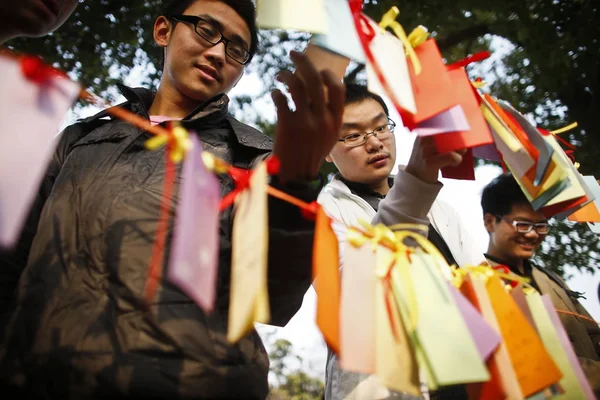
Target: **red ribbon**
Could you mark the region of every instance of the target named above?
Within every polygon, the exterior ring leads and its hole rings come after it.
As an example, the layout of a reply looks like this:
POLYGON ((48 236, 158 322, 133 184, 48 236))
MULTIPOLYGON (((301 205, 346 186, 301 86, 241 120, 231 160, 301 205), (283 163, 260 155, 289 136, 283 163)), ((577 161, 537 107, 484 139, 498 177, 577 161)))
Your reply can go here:
MULTIPOLYGON (((499 265, 491 267, 495 270, 498 270, 504 273, 505 274, 510 274, 511 272, 510 268, 508 266, 502 265, 499 265)), ((510 284, 512 288, 514 288, 519 285, 519 282, 515 281, 509 281, 508 283, 510 284)))
MULTIPOLYGON (((147 305, 151 304, 158 290, 158 286, 162 276, 164 251, 168 229, 174 183, 176 171, 175 165, 171 158, 172 145, 169 142, 165 151, 165 173, 159 214, 159 218, 150 260, 149 270, 144 292, 144 297, 147 305)), ((172 130, 168 129, 171 136, 172 130)))
POLYGON ((475 62, 479 62, 484 60, 490 57, 492 55, 487 51, 482 51, 451 64, 447 66, 447 70, 452 70, 467 66, 468 65, 475 62))
POLYGON ((316 220, 316 216, 319 206, 319 205, 316 201, 312 201, 314 202, 309 203, 307 207, 303 208, 300 209, 302 217, 308 220, 314 221, 316 220))
POLYGON ((26 79, 41 85, 47 83, 51 79, 57 77, 66 77, 66 75, 62 72, 45 64, 40 57, 26 55, 21 58, 20 63, 22 72, 26 79))

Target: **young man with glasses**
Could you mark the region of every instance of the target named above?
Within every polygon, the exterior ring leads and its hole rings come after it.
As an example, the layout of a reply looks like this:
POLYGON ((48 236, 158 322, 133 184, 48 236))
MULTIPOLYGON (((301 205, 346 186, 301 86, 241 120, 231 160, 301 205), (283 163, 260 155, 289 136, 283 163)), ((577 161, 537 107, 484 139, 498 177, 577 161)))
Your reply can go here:
MULTIPOLYGON (((338 142, 331 151, 326 160, 334 163, 339 171, 319 195, 319 202, 334 220, 333 226, 340 244, 340 264, 343 269, 343 251, 347 228, 357 224, 359 220, 390 225, 401 223, 415 223, 430 227, 427 232, 423 232, 445 257, 449 264, 466 265, 480 263, 484 256, 477 251, 468 232, 461 223, 461 219, 450 205, 435 198, 443 185, 438 181, 439 169, 447 165, 455 165, 461 162, 461 154, 457 152, 438 154, 432 137, 417 138, 407 167, 400 169, 395 177, 389 177, 395 163, 396 150, 394 132, 396 124, 389 118, 388 108, 381 97, 368 91, 364 85, 348 84, 346 88, 345 107, 338 142)), ((344 370, 340 367, 336 355, 329 350, 327 361, 325 399, 407 399, 411 397, 406 394, 392 392, 381 385, 376 377, 344 370)), ((435 398, 467 399, 463 387, 449 387, 435 393, 435 398)))
POLYGON ((542 294, 548 294, 559 314, 560 318, 587 377, 597 395, 600 395, 600 329, 577 299, 583 295, 570 290, 566 284, 560 277, 548 270, 537 266, 530 260, 539 248, 550 230, 550 226, 544 215, 539 211, 534 210, 513 177, 508 174, 503 174, 491 181, 483 190, 481 203, 484 216, 484 223, 490 239, 486 257, 491 266, 507 266, 514 274, 531 279, 530 283, 542 294))
MULTIPOLYGON (((145 304, 144 293, 163 193, 165 148, 151 152, 143 145, 152 135, 102 112, 65 129, 15 252, 0 255, 0 265, 15 276, 2 282, 2 294, 11 297, 20 278, 16 308, 8 325, 0 352, 0 381, 24 391, 16 396, 55 399, 181 398, 192 399, 266 399, 268 392, 268 356, 255 330, 234 344, 227 342, 233 209, 220 213, 218 282, 215 309, 206 314, 190 298, 164 278, 151 304, 145 304)), ((323 160, 337 140, 343 109, 344 87, 329 70, 319 73, 302 53, 290 53, 297 72, 282 71, 277 78, 288 87, 296 108, 291 112, 285 96, 279 90, 272 93, 278 115, 275 141, 233 118, 228 112, 228 92, 236 85, 256 50, 258 37, 252 0, 170 0, 152 27, 156 44, 164 49, 164 67, 158 91, 120 86, 127 101, 122 106, 154 123, 175 120, 199 137, 204 149, 241 168, 251 168, 256 161, 275 153, 281 163, 278 175, 271 178, 270 184, 307 202, 316 200, 320 186, 314 183, 323 160)), ((296 313, 311 282, 314 223, 304 218, 297 207, 269 197, 269 244, 268 287, 271 309, 271 324, 284 325, 296 313)), ((163 259, 163 270, 167 271, 173 231, 170 223, 163 259)), ((222 196, 234 190, 234 183, 227 176, 220 179, 222 196)), ((178 203, 182 164, 177 164, 174 202, 178 203)), ((7 391, 2 391, 4 398, 11 398, 7 391)), ((8 305, 0 301, 0 311, 8 305)))

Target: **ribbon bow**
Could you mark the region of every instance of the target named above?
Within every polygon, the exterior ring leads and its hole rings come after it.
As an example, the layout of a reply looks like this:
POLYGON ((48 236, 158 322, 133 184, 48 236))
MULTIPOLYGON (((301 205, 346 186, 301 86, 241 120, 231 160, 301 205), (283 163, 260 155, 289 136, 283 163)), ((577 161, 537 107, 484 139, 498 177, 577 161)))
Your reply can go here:
POLYGON ((150 150, 156 150, 164 145, 168 145, 171 159, 175 163, 179 163, 183 160, 184 156, 191 148, 192 144, 187 130, 180 126, 175 126, 170 130, 168 134, 159 134, 146 141, 145 147, 150 150))
POLYGON ((400 12, 398 7, 394 6, 385 13, 378 25, 384 30, 389 27, 402 42, 404 44, 405 50, 413 65, 416 76, 420 74, 422 67, 414 48, 413 42, 420 44, 426 40, 428 34, 424 28, 425 27, 420 26, 410 34, 414 37, 412 42, 406 34, 404 29, 400 23, 396 21, 396 19, 400 12))

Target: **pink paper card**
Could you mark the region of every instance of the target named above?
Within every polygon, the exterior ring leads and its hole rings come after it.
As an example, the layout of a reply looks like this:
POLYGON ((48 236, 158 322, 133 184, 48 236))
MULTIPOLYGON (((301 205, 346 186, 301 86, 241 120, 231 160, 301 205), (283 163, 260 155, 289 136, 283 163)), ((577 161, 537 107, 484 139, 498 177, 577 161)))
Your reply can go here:
POLYGON ((374 250, 370 244, 364 244, 360 249, 347 242, 344 251, 344 263, 342 273, 340 327, 340 366, 347 370, 369 374, 375 372, 375 299, 376 279, 374 266, 376 261, 374 250))
POLYGON ((420 123, 413 131, 419 136, 438 135, 436 134, 464 131, 469 131, 471 128, 466 116, 461 106, 457 105, 420 123))
POLYGON ((212 311, 215 299, 218 262, 219 216, 220 186, 216 178, 205 166, 202 156, 202 147, 196 135, 191 133, 192 148, 185 157, 182 174, 180 193, 180 202, 177 209, 168 275, 169 280, 175 284, 201 307, 206 312, 212 311))
POLYGON ((477 349, 484 360, 487 360, 501 343, 501 337, 485 320, 478 310, 469 301, 466 297, 453 286, 448 283, 451 292, 467 326, 475 342, 477 349))
POLYGON ((12 247, 19 236, 30 207, 36 195, 58 141, 56 137, 61 123, 66 116, 68 111, 79 95, 80 85, 66 78, 55 76, 42 83, 37 83, 27 79, 22 73, 20 61, 0 55, 0 77, 2 90, 0 90, 0 247, 12 247))

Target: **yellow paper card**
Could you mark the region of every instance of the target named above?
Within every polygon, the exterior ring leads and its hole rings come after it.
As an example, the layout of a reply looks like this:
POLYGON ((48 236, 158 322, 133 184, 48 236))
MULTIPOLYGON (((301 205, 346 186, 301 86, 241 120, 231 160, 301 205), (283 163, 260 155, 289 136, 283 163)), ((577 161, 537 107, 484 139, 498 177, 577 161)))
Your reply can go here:
POLYGON ((390 270, 395 260, 395 254, 390 250, 382 246, 377 246, 376 257, 377 281, 375 295, 376 329, 375 345, 376 349, 376 374, 382 383, 388 388, 394 391, 410 394, 416 396, 420 396, 420 385, 417 360, 405 328, 400 316, 398 307, 393 295, 390 270))
POLYGON ((232 236, 232 250, 231 283, 228 334, 228 340, 234 343, 254 329, 254 322, 267 323, 270 318, 267 283, 268 239, 267 174, 266 163, 260 162, 252 173, 249 188, 239 193, 235 201, 235 211, 232 236))
MULTIPOLYGON (((410 272, 416 298, 416 311, 417 315, 416 334, 418 344, 426 358, 426 364, 434 385, 448 385, 472 382, 480 382, 489 380, 490 376, 484 362, 479 353, 468 328, 448 288, 448 282, 443 278, 432 257, 428 254, 420 252, 410 254, 410 272), (444 340, 439 339, 439 330, 441 326, 452 327, 444 332, 444 340), (460 368, 456 368, 457 360, 460 360, 460 368)), ((410 299, 406 299, 406 303, 410 303, 410 299)), ((406 296, 407 292, 400 294, 406 296)))
POLYGON ((506 291, 499 277, 493 276, 488 281, 486 286, 491 303, 495 313, 502 336, 523 395, 527 397, 537 393, 557 382, 561 379, 562 374, 546 350, 536 332, 519 309, 513 299, 506 291))
POLYGON ((559 382, 565 393, 553 398, 560 399, 586 399, 586 395, 582 389, 574 369, 569 360, 566 350, 563 346, 559 338, 558 333, 546 309, 539 293, 533 293, 526 297, 530 309, 541 338, 546 348, 563 374, 563 378, 559 382))
POLYGON ((328 27, 327 18, 324 0, 257 0, 256 4, 257 8, 257 22, 260 28, 271 29, 289 29, 298 30, 316 33, 328 33, 328 27))
POLYGON ((352 371, 370 374, 375 371, 375 286, 376 282, 375 269, 375 252, 371 243, 364 244, 360 247, 356 247, 347 241, 344 250, 344 264, 342 272, 341 306, 340 319, 340 364, 342 368, 352 371))
POLYGON ((562 167, 567 174, 567 178, 571 184, 569 188, 565 190, 546 204, 551 205, 562 202, 578 198, 586 195, 583 179, 566 155, 556 140, 552 135, 544 136, 544 137, 555 151, 559 158, 562 167))

